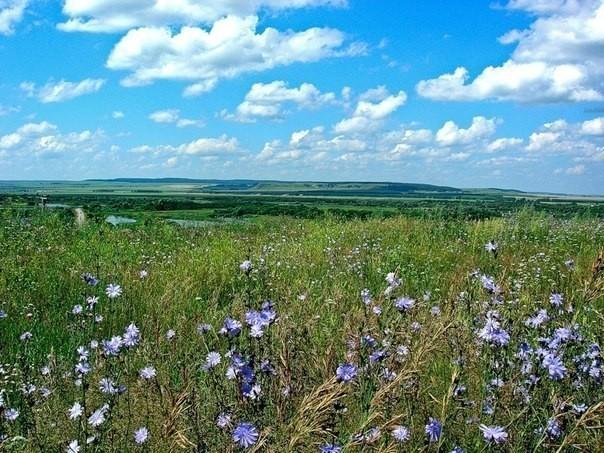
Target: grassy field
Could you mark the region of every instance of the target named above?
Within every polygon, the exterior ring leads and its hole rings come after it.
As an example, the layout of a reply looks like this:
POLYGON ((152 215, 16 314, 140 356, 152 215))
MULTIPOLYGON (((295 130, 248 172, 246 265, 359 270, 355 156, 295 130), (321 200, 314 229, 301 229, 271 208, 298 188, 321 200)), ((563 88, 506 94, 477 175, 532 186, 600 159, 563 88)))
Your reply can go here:
POLYGON ((368 219, 269 217, 192 229, 178 227, 156 218, 130 226, 114 227, 92 217, 78 228, 70 215, 58 210, 10 209, 1 211, 0 255, 0 451, 160 452, 177 451, 357 452, 438 451, 598 451, 604 448, 604 364, 599 345, 603 344, 604 263, 596 261, 604 248, 604 223, 596 218, 564 219, 529 210, 486 220, 396 217, 368 219), (497 251, 485 250, 486 242, 496 240, 497 251))

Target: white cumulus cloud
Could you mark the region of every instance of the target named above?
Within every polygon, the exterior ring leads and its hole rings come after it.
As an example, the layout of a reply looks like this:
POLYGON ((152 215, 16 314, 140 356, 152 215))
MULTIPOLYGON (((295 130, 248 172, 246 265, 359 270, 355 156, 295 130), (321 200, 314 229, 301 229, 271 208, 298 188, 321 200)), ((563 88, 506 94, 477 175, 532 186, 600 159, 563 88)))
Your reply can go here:
POLYGON ((136 86, 148 84, 158 80, 183 80, 195 82, 185 90, 185 95, 194 95, 211 90, 218 80, 237 76, 244 73, 261 71, 289 64, 315 62, 327 57, 350 55, 358 51, 356 47, 342 48, 346 37, 339 30, 328 28, 311 28, 300 32, 282 31, 267 26, 261 33, 257 32, 258 18, 254 16, 242 17, 229 16, 216 21, 209 30, 197 27, 183 27, 175 33, 168 27, 147 27, 130 30, 116 45, 108 58, 107 65, 110 69, 131 72, 122 82, 124 86, 136 86))
POLYGON ((63 80, 56 82, 49 82, 42 86, 38 87, 33 83, 29 82, 25 82, 21 83, 21 89, 27 93, 31 97, 36 97, 41 103, 52 103, 63 102, 84 95, 97 92, 104 86, 106 80, 100 79, 92 79, 88 78, 78 82, 71 82, 63 80))
POLYGON ((14 26, 22 20, 27 6, 28 6, 28 0, 0 0, 0 35, 11 35, 14 31, 14 26))
POLYGON ((384 119, 385 119, 406 103, 407 95, 404 91, 400 91, 396 94, 391 94, 382 87, 378 87, 362 94, 351 117, 338 122, 334 127, 334 131, 339 134, 352 134, 375 129, 379 127, 384 119))
POLYGON ((343 7, 347 4, 347 0, 174 0, 170 1, 160 0, 137 0, 133 1, 117 0, 65 0, 63 7, 63 12, 68 18, 66 22, 59 24, 59 28, 65 31, 76 32, 117 32, 147 26, 158 26, 189 25, 201 23, 210 24, 228 15, 244 16, 253 15, 264 9, 275 11, 322 6, 343 7))
POLYGON ((509 60, 500 65, 487 67, 471 81, 467 68, 459 67, 452 72, 433 79, 420 81, 416 87, 418 94, 429 99, 461 101, 490 99, 504 101, 533 102, 575 102, 604 100, 604 4, 601 0, 567 1, 539 1, 517 0, 509 3, 508 8, 526 10, 537 17, 527 30, 512 30, 500 38, 500 43, 517 45, 509 60))
POLYGON ((233 119, 244 122, 249 121, 253 121, 258 118, 271 119, 281 118, 284 116, 283 105, 289 103, 294 104, 301 109, 314 109, 334 101, 335 97, 335 93, 323 93, 311 83, 304 83, 297 87, 289 88, 287 83, 283 81, 274 81, 270 83, 255 83, 245 97, 244 101, 238 106, 235 114, 222 113, 226 119, 233 119))
POLYGON ((448 121, 436 132, 436 141, 443 146, 464 145, 472 143, 478 140, 486 138, 495 133, 496 129, 496 118, 488 119, 482 116, 473 117, 472 123, 469 128, 465 129, 461 128, 453 121, 448 121))

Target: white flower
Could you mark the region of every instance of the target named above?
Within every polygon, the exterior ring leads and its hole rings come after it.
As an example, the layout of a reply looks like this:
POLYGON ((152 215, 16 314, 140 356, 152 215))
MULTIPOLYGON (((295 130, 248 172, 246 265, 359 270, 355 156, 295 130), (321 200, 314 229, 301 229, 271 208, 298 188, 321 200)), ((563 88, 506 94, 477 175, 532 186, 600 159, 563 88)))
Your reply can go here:
POLYGON ((110 284, 106 287, 105 291, 106 295, 111 299, 117 298, 117 297, 121 296, 123 291, 120 285, 116 284, 110 284))
POLYGON ((68 414, 69 412, 69 418, 72 420, 78 419, 81 416, 83 412, 83 408, 79 402, 75 402, 73 406, 69 409, 68 414))
POLYGON ((249 272, 252 268, 252 262, 249 260, 245 260, 245 261, 241 263, 239 267, 241 271, 245 272, 249 272))
POLYGON ((139 376, 144 379, 150 380, 156 376, 156 369, 151 366, 149 366, 142 368, 139 372, 139 376))
POLYGON ((149 435, 148 430, 146 427, 141 427, 134 432, 134 437, 136 444, 142 444, 146 442, 148 438, 149 435))
POLYGON ((91 426, 96 427, 100 426, 105 420, 105 413, 109 408, 110 407, 106 404, 91 414, 92 415, 88 418, 88 422, 91 426))
POLYGON ((67 453, 78 453, 80 452, 80 448, 79 444, 77 440, 72 440, 67 447, 66 452, 67 453))

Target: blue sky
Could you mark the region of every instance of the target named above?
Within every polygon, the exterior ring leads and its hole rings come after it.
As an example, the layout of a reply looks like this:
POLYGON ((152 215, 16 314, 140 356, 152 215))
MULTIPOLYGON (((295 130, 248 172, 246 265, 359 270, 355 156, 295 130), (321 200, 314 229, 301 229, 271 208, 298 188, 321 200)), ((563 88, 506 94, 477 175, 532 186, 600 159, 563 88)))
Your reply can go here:
POLYGON ((466 187, 496 187, 571 193, 604 194, 604 175, 604 3, 600 0, 425 1, 383 0, 183 0, 167 2, 158 0, 0 0, 0 179, 72 179, 122 177, 158 177, 239 178, 304 180, 381 180, 430 183, 466 187))

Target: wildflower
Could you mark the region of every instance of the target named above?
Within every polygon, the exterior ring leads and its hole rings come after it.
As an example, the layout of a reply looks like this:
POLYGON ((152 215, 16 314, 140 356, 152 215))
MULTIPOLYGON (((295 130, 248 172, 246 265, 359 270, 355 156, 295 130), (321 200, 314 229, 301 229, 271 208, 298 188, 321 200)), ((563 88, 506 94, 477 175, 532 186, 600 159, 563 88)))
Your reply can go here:
POLYGON ((409 310, 414 306, 415 302, 415 300, 409 297, 405 296, 397 299, 396 300, 394 304, 396 309, 402 312, 405 311, 409 310))
POLYGON ((140 335, 140 331, 134 323, 131 323, 125 330, 123 338, 123 344, 127 347, 131 347, 136 346, 139 342, 141 337, 140 335))
POLYGON ((109 340, 103 340, 102 345, 103 343, 104 353, 108 356, 114 356, 118 355, 123 344, 122 337, 118 336, 114 336, 109 340))
POLYGON ((244 448, 248 448, 257 442, 259 435, 256 427, 250 423, 242 422, 237 425, 234 429, 232 434, 232 438, 235 443, 244 448))
POLYGON ((393 428, 392 433, 393 438, 398 442, 402 443, 405 442, 410 439, 410 431, 408 427, 398 425, 393 428))
POLYGON ((220 353, 216 352, 212 351, 214 352, 209 352, 206 357, 205 363, 202 368, 207 371, 217 366, 221 361, 221 357, 220 353))
POLYGON ((108 378, 102 378, 99 382, 99 389, 102 393, 107 394, 113 395, 117 393, 119 391, 118 390, 115 386, 115 384, 112 379, 108 378))
POLYGON ((4 310, 0 310, 0 319, 4 319, 7 318, 8 315, 7 314, 4 310))
POLYGON ((252 263, 250 260, 246 260, 242 262, 239 267, 242 272, 248 273, 251 271, 252 267, 252 263))
POLYGON ((90 296, 86 298, 86 300, 87 306, 89 310, 93 310, 93 309, 99 301, 99 297, 95 296, 90 296))
POLYGON ((500 292, 501 292, 501 288, 497 285, 496 285, 493 277, 485 275, 481 275, 480 278, 482 284, 484 289, 488 291, 490 293, 496 294, 500 292))
POLYGON ((91 286, 96 286, 99 282, 99 280, 91 274, 89 273, 85 273, 81 275, 82 280, 87 284, 91 286))
POLYGON ((370 293, 369 289, 366 289, 366 288, 361 291, 361 298, 364 304, 368 306, 369 305, 372 303, 371 293, 370 293))
POLYGON ((585 404, 581 403, 582 404, 572 404, 572 410, 578 414, 582 414, 587 411, 587 407, 585 404))
POLYGON ((7 421, 14 421, 19 417, 20 413, 17 409, 11 408, 10 408, 5 411, 4 416, 7 421))
POLYGON ((22 334, 21 333, 20 339, 21 341, 25 341, 30 339, 34 336, 33 335, 31 332, 27 331, 22 334))
POLYGON ((552 353, 547 353, 544 357, 542 361, 542 367, 548 370, 549 377, 553 380, 558 380, 564 378, 567 370, 562 361, 560 357, 552 353))
POLYGON ((149 434, 148 429, 145 427, 141 427, 136 430, 135 429, 134 435, 135 443, 139 445, 140 445, 144 443, 148 440, 149 434))
POLYGON ((232 414, 223 412, 218 415, 216 420, 216 424, 218 428, 224 429, 229 426, 231 425, 231 415, 232 414))
POLYGON ((166 339, 170 341, 171 340, 175 338, 176 334, 176 333, 173 329, 169 329, 166 333, 166 339))
POLYGON ((574 260, 573 259, 569 259, 564 262, 564 263, 568 270, 574 270, 575 264, 574 260))
POLYGON ((72 309, 72 314, 77 315, 81 314, 83 310, 83 309, 82 305, 75 305, 72 309))
POLYGON ((241 331, 242 325, 240 322, 229 317, 227 317, 224 322, 223 327, 218 332, 223 335, 227 335, 230 337, 235 337, 239 335, 241 331))
POLYGON ((156 369, 151 366, 146 366, 139 371, 139 376, 144 379, 148 380, 153 379, 156 375, 156 369))
POLYGON ((438 441, 442 433, 442 424, 437 419, 430 417, 428 422, 425 427, 425 432, 428 437, 430 442, 433 443, 438 441))
POLYGON ((117 284, 110 284, 106 287, 105 292, 108 298, 113 299, 117 298, 117 297, 121 296, 123 291, 121 286, 117 284))
POLYGON ((536 327, 540 326, 545 323, 549 320, 549 317, 546 309, 540 309, 535 316, 531 317, 528 318, 525 323, 528 326, 532 327, 536 327))
POLYGON ((505 431, 503 427, 499 426, 492 426, 490 427, 482 424, 478 426, 482 432, 485 440, 489 442, 494 442, 497 444, 503 443, 507 440, 508 436, 507 432, 505 431))
POLYGON ((143 269, 139 273, 139 278, 142 280, 146 278, 149 274, 148 275, 148 271, 143 269))
POLYGON ((382 312, 382 311, 381 307, 376 305, 372 307, 372 311, 375 315, 379 316, 382 312))
POLYGON ((72 420, 78 419, 83 413, 83 409, 82 405, 78 402, 75 402, 68 412, 69 414, 69 418, 72 420))
POLYGON ((345 363, 338 366, 336 370, 336 375, 338 381, 346 383, 350 382, 356 378, 357 374, 357 367, 353 364, 345 363))
POLYGON ((78 440, 72 440, 68 445, 66 451, 66 453, 78 453, 80 452, 80 448, 78 440))
POLYGON ((509 334, 501 328, 501 324, 498 319, 499 315, 496 311, 490 311, 487 315, 485 325, 478 333, 479 338, 496 346, 505 346, 509 342, 510 338, 509 334))
POLYGON ((105 414, 109 408, 110 407, 106 404, 101 407, 92 413, 88 419, 88 422, 91 426, 96 427, 100 426, 105 420, 105 414))
POLYGON ((336 444, 330 443, 332 444, 326 444, 320 447, 320 452, 323 453, 341 453, 342 451, 342 447, 336 444))
POLYGON ((210 324, 204 323, 206 324, 199 324, 197 327, 197 333, 200 335, 202 335, 212 330, 212 326, 210 324))
POLYGON ((431 314, 434 316, 439 316, 441 314, 441 310, 439 306, 433 306, 431 309, 431 314))
POLYGON ((490 241, 486 243, 484 247, 487 252, 492 253, 496 258, 498 249, 498 245, 494 240, 490 240, 490 241))
POLYGON ((561 306, 564 302, 564 298, 562 294, 556 293, 552 293, 550 296, 549 300, 552 306, 558 307, 561 306))
POLYGON ((371 353, 369 357, 370 361, 371 364, 375 364, 381 362, 386 356, 387 355, 385 350, 379 350, 371 353))
POLYGON ((458 447, 456 447, 449 453, 465 453, 465 450, 462 448, 457 446, 458 447))
POLYGON ((87 362, 83 361, 78 363, 75 366, 75 371, 80 375, 84 375, 88 374, 91 370, 91 365, 87 362))
POLYGON ((550 418, 547 423, 546 428, 546 432, 549 437, 553 439, 557 439, 561 436, 562 432, 560 424, 558 420, 554 418, 550 418))
POLYGON ((400 286, 401 282, 400 279, 397 278, 395 273, 393 272, 389 272, 385 278, 386 281, 390 287, 396 287, 400 286))

